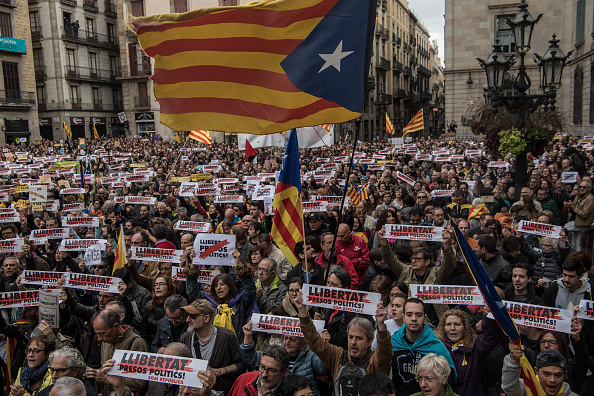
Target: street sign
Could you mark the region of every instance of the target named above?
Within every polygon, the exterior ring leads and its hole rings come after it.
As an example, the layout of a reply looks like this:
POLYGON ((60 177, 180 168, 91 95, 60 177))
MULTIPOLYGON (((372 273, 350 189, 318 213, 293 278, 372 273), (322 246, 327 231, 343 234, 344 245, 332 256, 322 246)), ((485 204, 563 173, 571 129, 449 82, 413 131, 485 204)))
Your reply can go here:
POLYGON ((83 119, 75 117, 74 116, 71 120, 74 126, 75 125, 80 125, 84 123, 83 119))
POLYGON ((122 112, 118 113, 118 115, 119 118, 121 123, 123 123, 127 121, 127 118, 125 112, 122 112))

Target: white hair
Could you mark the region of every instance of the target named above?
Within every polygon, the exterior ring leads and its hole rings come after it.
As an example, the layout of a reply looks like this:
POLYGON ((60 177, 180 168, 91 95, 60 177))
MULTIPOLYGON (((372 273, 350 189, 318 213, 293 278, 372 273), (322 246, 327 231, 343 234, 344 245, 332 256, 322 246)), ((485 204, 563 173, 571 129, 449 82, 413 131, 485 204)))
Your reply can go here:
POLYGON ((447 360, 443 356, 438 356, 434 353, 429 353, 421 359, 417 367, 417 375, 423 371, 428 372, 432 372, 442 381, 447 380, 450 374, 451 369, 447 360))
POLYGON ((84 385, 82 381, 78 379, 71 377, 64 377, 57 379, 53 386, 59 390, 55 394, 55 396, 86 396, 86 390, 84 385))

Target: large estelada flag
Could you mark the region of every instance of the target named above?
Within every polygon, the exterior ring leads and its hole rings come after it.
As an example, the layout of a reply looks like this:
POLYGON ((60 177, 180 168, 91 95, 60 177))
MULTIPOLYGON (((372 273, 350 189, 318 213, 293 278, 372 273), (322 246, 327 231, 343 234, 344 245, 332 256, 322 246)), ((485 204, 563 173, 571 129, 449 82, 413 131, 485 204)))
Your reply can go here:
POLYGON ((395 130, 393 125, 387 113, 386 114, 386 132, 393 135, 395 132, 395 130))
POLYGON ((299 160, 299 149, 296 129, 292 130, 290 134, 273 201, 273 207, 275 211, 271 233, 272 237, 289 262, 294 266, 299 262, 294 253, 295 245, 299 242, 304 240, 303 215, 301 192, 301 182, 299 160))
POLYGON ((407 133, 412 132, 425 129, 424 128, 423 113, 423 109, 420 109, 411 120, 405 127, 403 130, 403 134, 402 137, 405 137, 407 133))
MULTIPOLYGON (((492 282, 488 276, 475 253, 455 223, 452 220, 451 224, 455 231, 455 235, 462 254, 467 264, 468 268, 478 287, 495 320, 510 339, 516 344, 520 344, 520 336, 516 326, 499 296, 492 282)), ((528 396, 545 396, 545 393, 533 369, 525 355, 523 353, 520 362, 521 365, 522 375, 528 396)))
POLYGON ((358 117, 363 110, 375 16, 376 1, 372 0, 262 0, 235 7, 216 7, 196 10, 181 14, 167 14, 136 18, 131 23, 146 54, 154 59, 153 79, 155 96, 160 104, 160 122, 176 131, 196 129, 266 134, 284 131, 298 127, 344 122, 358 117))
POLYGON ((189 138, 193 139, 206 144, 208 145, 212 144, 212 138, 209 133, 209 131, 203 130, 192 130, 189 135, 189 138))

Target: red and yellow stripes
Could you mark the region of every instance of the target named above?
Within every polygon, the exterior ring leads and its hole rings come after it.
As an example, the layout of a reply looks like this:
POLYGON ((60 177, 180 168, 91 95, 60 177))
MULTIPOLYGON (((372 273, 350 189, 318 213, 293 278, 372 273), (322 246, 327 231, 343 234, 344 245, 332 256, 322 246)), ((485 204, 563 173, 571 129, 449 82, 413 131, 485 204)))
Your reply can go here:
POLYGON ((177 131, 198 129, 265 134, 287 130, 297 127, 343 122, 358 116, 358 114, 345 109, 336 103, 306 93, 293 86, 280 64, 310 33, 339 0, 304 0, 299 2, 284 0, 266 0, 235 7, 225 7, 202 9, 182 14, 169 14, 138 18, 131 22, 138 36, 140 44, 146 54, 154 58, 154 72, 155 94, 160 104, 160 122, 177 131))
POLYGON ((403 138, 407 133, 425 129, 424 128, 423 113, 423 109, 420 109, 411 120, 405 127, 403 130, 403 138))
POLYGON ((199 130, 192 130, 189 135, 189 138, 193 139, 206 144, 208 145, 212 144, 212 138, 209 133, 209 131, 199 130))
POLYGON ((393 135, 395 132, 395 130, 393 125, 387 113, 386 114, 386 132, 393 135))
POLYGON ((275 214, 272 227, 271 234, 278 246, 292 266, 297 265, 298 261, 294 254, 294 250, 296 243, 304 240, 302 200, 298 190, 294 185, 279 182, 277 186, 273 202, 273 206, 275 209, 275 214))

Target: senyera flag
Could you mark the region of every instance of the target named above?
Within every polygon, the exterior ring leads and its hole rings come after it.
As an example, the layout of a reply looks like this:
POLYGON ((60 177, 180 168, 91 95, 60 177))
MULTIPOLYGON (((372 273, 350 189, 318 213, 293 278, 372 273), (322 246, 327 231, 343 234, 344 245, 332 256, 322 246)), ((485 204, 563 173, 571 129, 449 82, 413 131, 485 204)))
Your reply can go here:
POLYGON ((386 132, 393 135, 395 132, 394 126, 393 125, 389 117, 388 113, 386 113, 386 132))
POLYGON ((153 78, 155 95, 160 104, 160 122, 177 132, 196 129, 257 134, 268 134, 300 127, 346 122, 360 116, 363 110, 374 26, 376 2, 372 0, 261 0, 234 7, 213 7, 180 14, 167 14, 135 18, 131 24, 138 37, 140 45, 147 55, 154 58, 153 78))
MULTIPOLYGON (((451 223, 455 231, 455 235, 462 254, 467 264, 469 270, 481 292, 485 301, 498 324, 510 339, 516 344, 520 344, 520 336, 516 326, 505 306, 501 300, 491 280, 487 275, 474 251, 469 244, 453 220, 451 223)), ((523 353, 520 362, 522 371, 522 375, 528 396, 546 396, 535 373, 526 356, 523 353)))
POLYGON ((299 151, 297 133, 294 128, 290 133, 288 144, 279 177, 278 182, 273 200, 273 207, 275 211, 271 233, 273 239, 284 254, 288 261, 294 266, 299 262, 294 254, 295 245, 299 242, 304 240, 303 215, 301 192, 301 184, 299 160, 299 151))
POLYGON ((424 129, 423 109, 420 109, 411 120, 405 127, 403 130, 403 134, 402 137, 405 137, 409 132, 413 132, 424 129))

